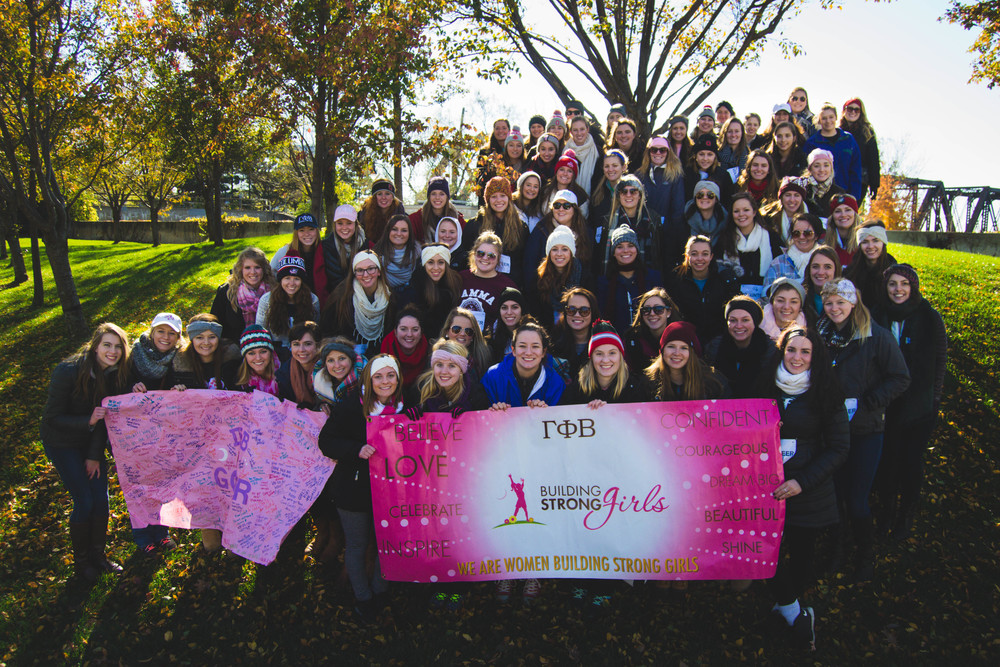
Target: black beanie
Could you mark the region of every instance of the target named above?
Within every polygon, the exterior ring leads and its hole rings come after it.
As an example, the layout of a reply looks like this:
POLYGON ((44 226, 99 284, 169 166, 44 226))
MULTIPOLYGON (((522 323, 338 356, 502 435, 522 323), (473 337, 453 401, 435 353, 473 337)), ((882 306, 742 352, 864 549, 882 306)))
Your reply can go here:
POLYGON ((755 328, 759 327, 763 318, 763 312, 761 306, 752 298, 746 295, 741 294, 734 297, 727 302, 725 310, 725 316, 727 320, 732 310, 742 310, 748 313, 751 317, 754 323, 755 328))

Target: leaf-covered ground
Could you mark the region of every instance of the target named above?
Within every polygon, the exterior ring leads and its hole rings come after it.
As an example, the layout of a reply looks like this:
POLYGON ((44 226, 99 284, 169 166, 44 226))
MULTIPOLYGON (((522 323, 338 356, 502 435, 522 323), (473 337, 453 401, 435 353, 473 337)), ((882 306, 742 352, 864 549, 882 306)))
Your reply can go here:
MULTIPOLYGON (((51 367, 80 341, 66 341, 51 279, 47 279, 47 309, 30 310, 30 283, 0 292, 0 335, 5 351, 0 380, 0 413, 5 437, 0 456, 0 664, 246 664, 290 664, 328 660, 343 664, 717 664, 734 660, 764 664, 850 664, 865 659, 877 664, 995 664, 1000 653, 1000 549, 1000 469, 998 465, 1000 322, 1000 259, 895 245, 892 253, 920 269, 924 293, 942 311, 952 340, 944 416, 932 439, 924 504, 912 538, 902 543, 879 542, 876 582, 852 586, 844 574, 826 574, 805 599, 818 610, 818 652, 807 655, 793 653, 761 624, 771 603, 762 582, 738 595, 719 583, 693 583, 686 592, 621 585, 609 614, 594 616, 575 608, 567 585, 549 580, 534 607, 495 603, 490 585, 464 586, 465 607, 457 612, 429 609, 430 586, 394 584, 389 607, 374 626, 361 627, 351 614, 351 597, 336 569, 317 568, 302 552, 303 541, 289 541, 275 565, 263 569, 233 557, 208 561, 197 556, 198 534, 179 531, 180 548, 163 559, 135 559, 124 506, 114 483, 112 555, 127 566, 123 577, 106 577, 90 590, 72 582, 67 533, 68 498, 37 442, 38 420, 51 367)), ((136 335, 158 310, 171 309, 185 318, 206 308, 241 246, 232 241, 224 248, 75 242, 72 249, 74 271, 89 321, 114 320, 136 335)), ((269 253, 284 242, 276 237, 251 240, 269 253)), ((0 283, 10 279, 10 269, 2 269, 0 283)))

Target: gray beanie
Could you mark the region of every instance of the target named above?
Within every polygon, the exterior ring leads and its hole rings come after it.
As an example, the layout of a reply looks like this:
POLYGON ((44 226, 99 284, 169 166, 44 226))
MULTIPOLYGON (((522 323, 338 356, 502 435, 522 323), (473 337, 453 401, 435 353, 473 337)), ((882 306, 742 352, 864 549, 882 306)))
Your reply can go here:
POLYGON ((715 195, 716 200, 720 199, 721 195, 720 188, 716 182, 709 180, 701 180, 696 185, 693 191, 693 195, 696 197, 701 190, 708 190, 715 195))
POLYGON ((638 241, 636 233, 628 224, 622 224, 614 229, 610 236, 610 246, 613 251, 620 243, 630 243, 638 248, 638 241))

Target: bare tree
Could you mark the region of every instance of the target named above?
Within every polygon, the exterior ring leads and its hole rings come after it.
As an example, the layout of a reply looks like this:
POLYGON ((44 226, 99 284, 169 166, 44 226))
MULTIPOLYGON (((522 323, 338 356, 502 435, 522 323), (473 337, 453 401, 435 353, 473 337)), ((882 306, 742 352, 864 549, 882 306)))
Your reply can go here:
MULTIPOLYGON (((753 60, 781 22, 798 11, 806 0, 685 0, 676 3, 663 0, 552 0, 530 4, 521 0, 464 0, 455 11, 456 18, 471 21, 475 27, 462 33, 450 43, 451 55, 475 59, 480 76, 502 80, 510 75, 515 64, 510 55, 517 55, 535 69, 564 103, 576 97, 564 81, 563 73, 571 72, 581 77, 611 103, 622 103, 643 134, 664 130, 666 119, 677 113, 690 114, 720 86, 731 71, 753 60)), ((782 43, 785 49, 795 49, 794 44, 782 43)))

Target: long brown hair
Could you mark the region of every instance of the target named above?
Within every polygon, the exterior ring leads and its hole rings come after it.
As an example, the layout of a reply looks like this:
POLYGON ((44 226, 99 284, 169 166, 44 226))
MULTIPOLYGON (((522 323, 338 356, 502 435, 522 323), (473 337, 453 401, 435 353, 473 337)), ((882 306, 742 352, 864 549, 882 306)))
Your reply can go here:
POLYGON ((77 352, 67 360, 77 362, 78 371, 74 385, 74 392, 84 397, 95 407, 107 396, 125 389, 128 385, 128 362, 130 347, 127 333, 114 323, 106 322, 97 326, 88 342, 79 348, 77 352), (107 373, 101 371, 96 356, 101 341, 105 334, 112 334, 118 337, 123 348, 121 357, 116 366, 109 386, 107 373))
POLYGON ((375 244, 374 251, 381 259, 382 267, 388 266, 394 256, 393 252, 395 249, 389 238, 391 231, 398 222, 405 222, 408 230, 408 236, 402 260, 402 266, 409 266, 419 262, 420 244, 415 234, 409 216, 402 214, 395 214, 390 217, 382 232, 382 234, 375 244))
POLYGON ((383 211, 378 205, 374 193, 367 198, 362 206, 359 217, 363 222, 366 239, 379 239, 390 217, 396 214, 402 203, 393 193, 393 200, 387 209, 383 211))
MULTIPOLYGON (((440 280, 436 284, 426 272, 426 263, 414 272, 412 280, 416 293, 422 295, 425 305, 430 309, 434 309, 441 302, 447 299, 451 307, 456 306, 460 300, 462 292, 462 280, 458 272, 452 269, 449 263, 445 261, 445 270, 440 280)), ((441 247, 447 249, 447 244, 441 243, 429 243, 423 247, 441 247)))
POLYGON ((463 316, 471 322, 471 327, 474 331, 468 355, 472 366, 482 375, 491 364, 492 355, 476 318, 470 310, 456 306, 448 314, 440 332, 439 339, 449 339, 448 335, 456 317, 463 316))
POLYGON ((769 201, 776 201, 778 198, 778 194, 779 183, 777 178, 775 166, 771 155, 762 149, 755 149, 749 153, 746 162, 745 168, 741 173, 736 184, 736 191, 748 192, 751 179, 750 172, 750 167, 752 160, 758 157, 763 158, 768 163, 768 173, 765 190, 762 201, 758 204, 763 205, 769 201))
POLYGON ((667 319, 666 326, 676 321, 683 320, 683 315, 667 291, 661 287, 654 287, 649 290, 638 297, 638 302, 636 306, 634 317, 630 328, 633 333, 637 335, 641 333, 645 327, 648 332, 648 327, 643 320, 640 311, 649 299, 655 297, 659 297, 664 303, 670 311, 670 315, 667 319))
POLYGON ((441 216, 437 216, 434 212, 429 198, 425 202, 421 208, 421 221, 424 231, 424 239, 421 241, 425 244, 434 242, 434 234, 440 219, 444 217, 450 217, 459 220, 459 214, 449 197, 445 205, 441 216))
POLYGON ((841 113, 840 118, 839 127, 852 134, 859 144, 864 144, 876 134, 868 119, 864 104, 859 98, 854 98, 844 105, 845 109, 849 102, 856 102, 860 108, 860 112, 858 120, 852 123, 847 120, 846 114, 841 113))
POLYGON ((677 394, 670 379, 669 369, 663 359, 663 353, 662 349, 645 370, 646 377, 658 388, 657 395, 663 400, 701 400, 706 399, 711 395, 709 391, 718 392, 722 386, 714 376, 714 369, 702 360, 689 344, 690 355, 688 361, 683 370, 683 383, 681 392, 677 394))
MULTIPOLYGON (((669 137, 664 137, 669 145, 666 154, 666 160, 663 165, 665 181, 670 182, 683 177, 684 167, 680 159, 674 151, 669 137)), ((638 172, 641 175, 648 175, 652 165, 650 154, 650 147, 647 143, 638 172)))
POLYGON ((521 219, 518 210, 514 204, 512 196, 508 196, 508 206, 499 218, 487 201, 479 212, 481 222, 480 232, 490 231, 496 233, 501 226, 499 235, 508 253, 514 253, 521 247, 527 237, 527 227, 521 219))
POLYGON ((227 279, 227 297, 234 311, 241 312, 236 299, 239 285, 243 283, 242 271, 244 264, 248 261, 252 261, 262 268, 262 283, 271 288, 275 283, 275 276, 265 254, 259 247, 249 246, 239 253, 227 279))
POLYGON ((300 288, 290 297, 279 282, 272 290, 271 288, 265 327, 278 337, 290 331, 289 320, 290 305, 294 307, 294 323, 296 324, 313 319, 312 302, 312 294, 306 282, 301 279, 300 288))

